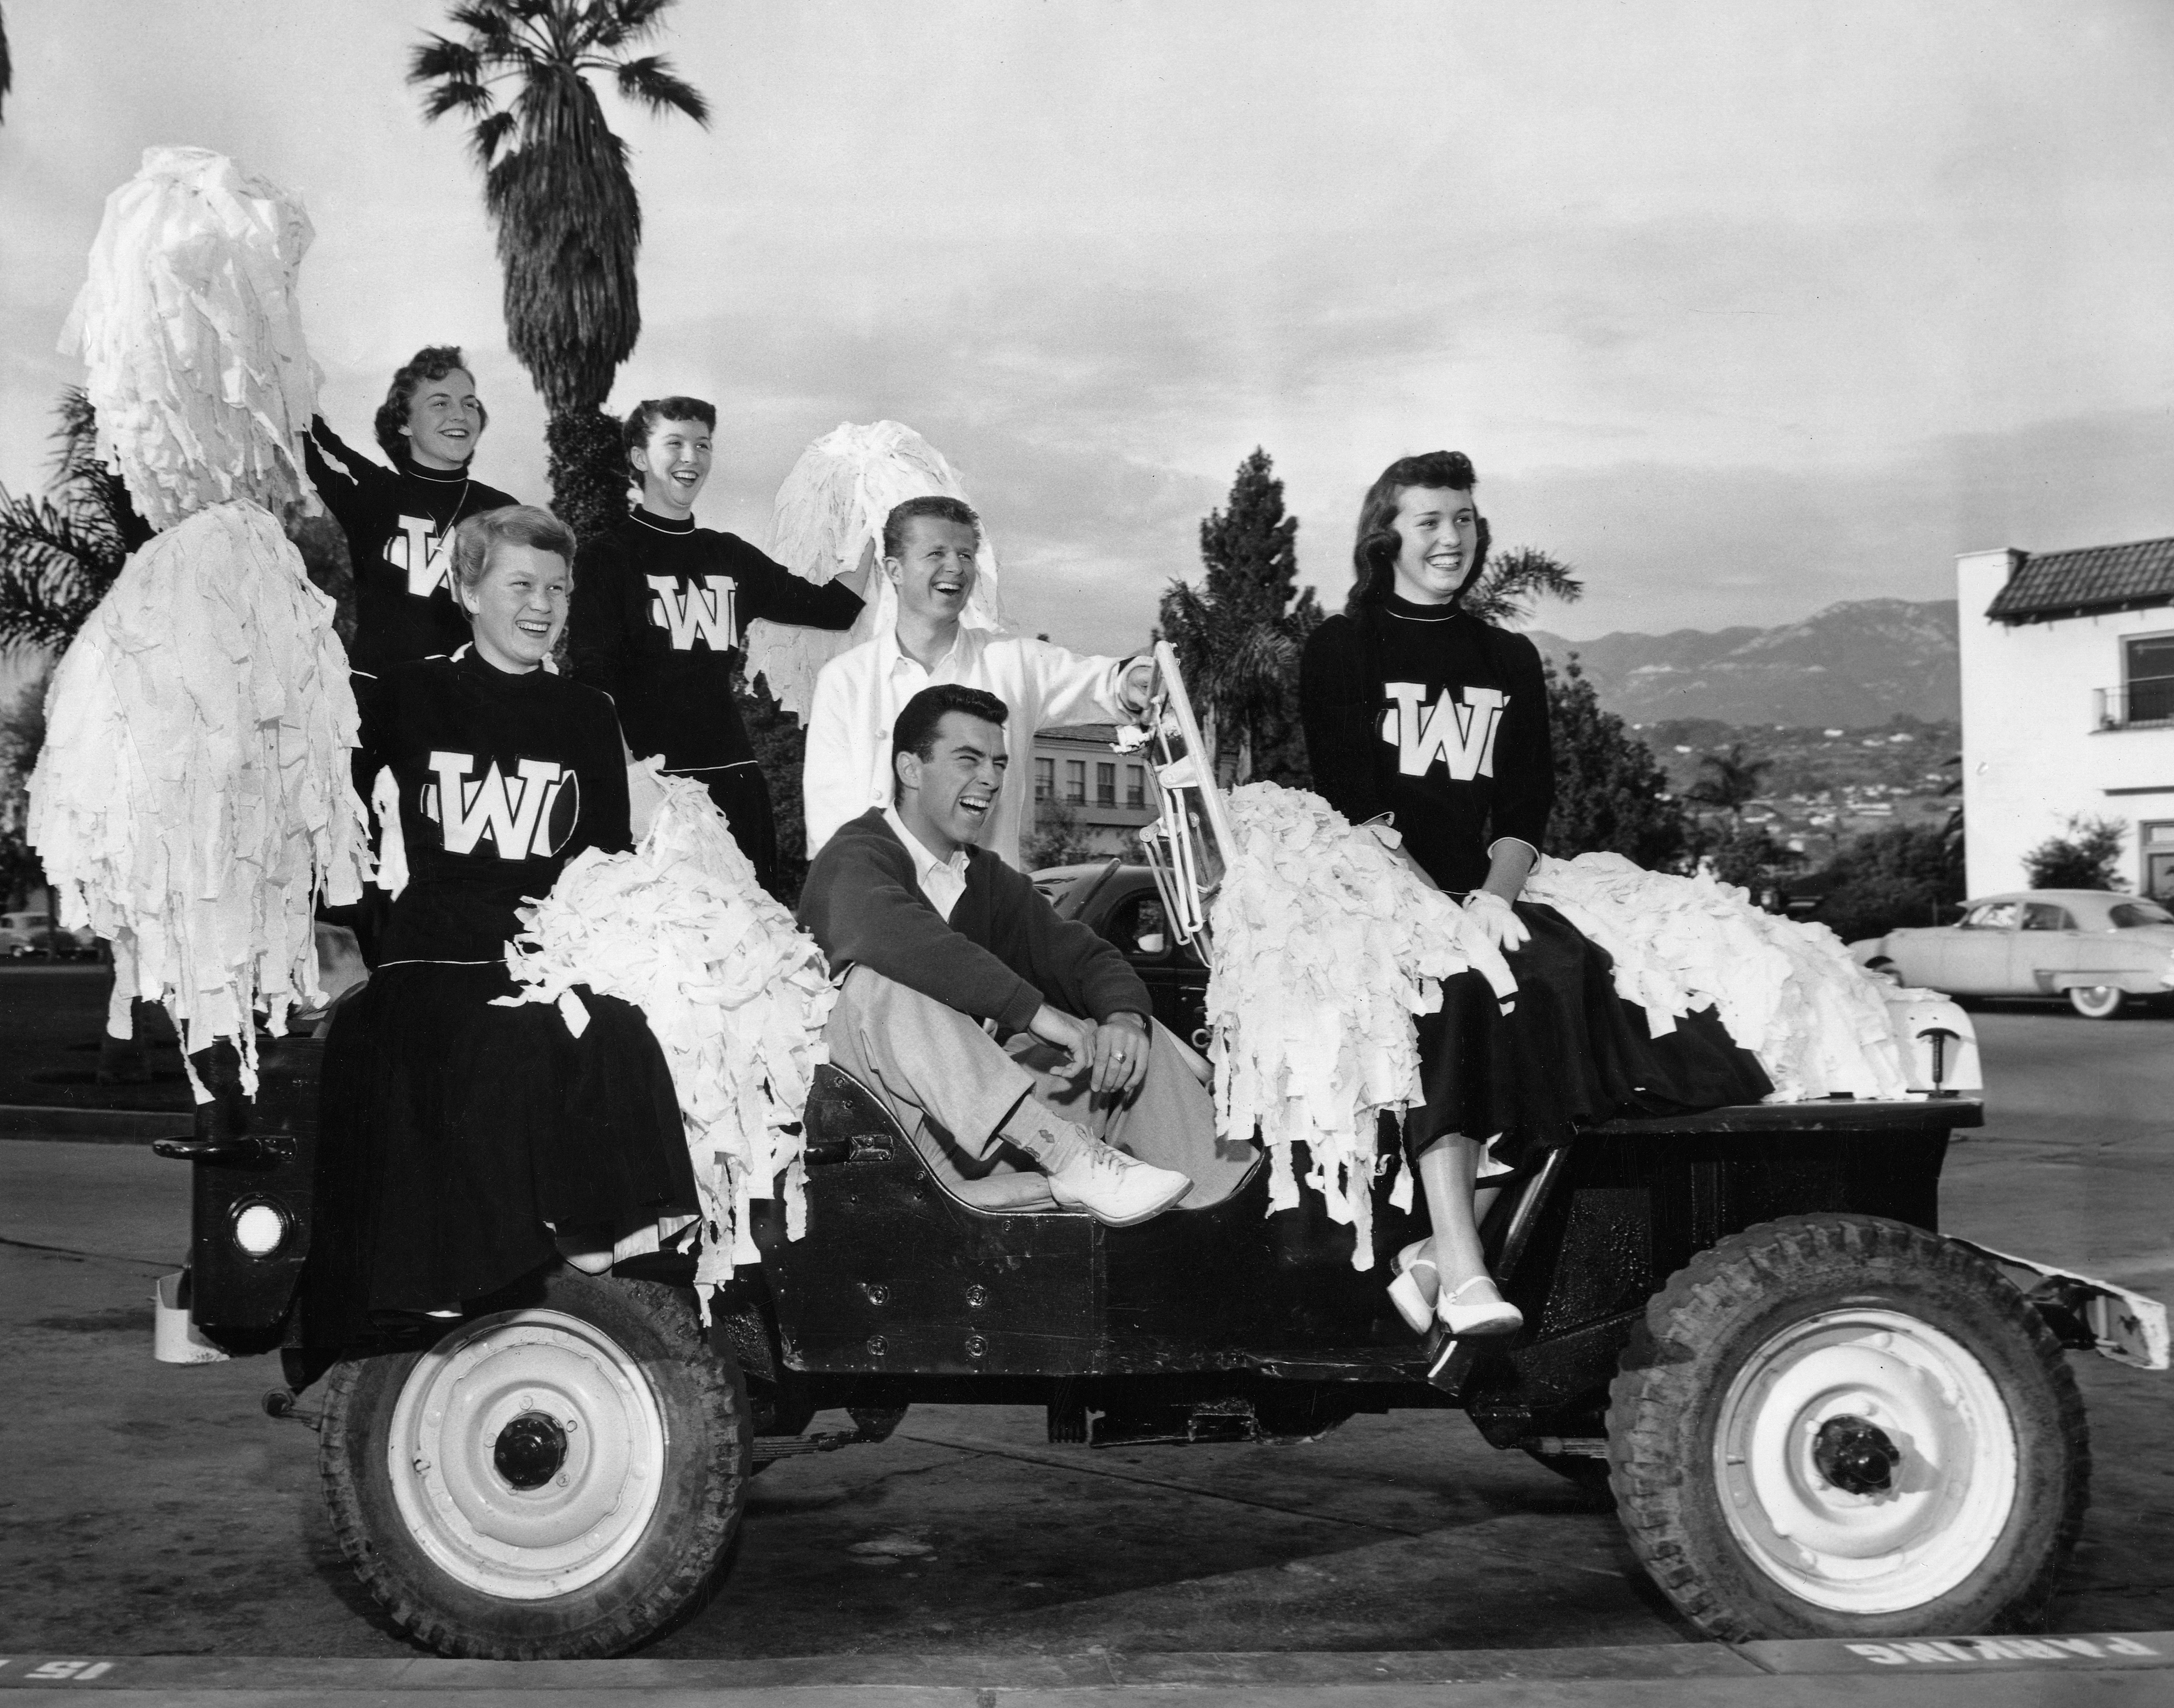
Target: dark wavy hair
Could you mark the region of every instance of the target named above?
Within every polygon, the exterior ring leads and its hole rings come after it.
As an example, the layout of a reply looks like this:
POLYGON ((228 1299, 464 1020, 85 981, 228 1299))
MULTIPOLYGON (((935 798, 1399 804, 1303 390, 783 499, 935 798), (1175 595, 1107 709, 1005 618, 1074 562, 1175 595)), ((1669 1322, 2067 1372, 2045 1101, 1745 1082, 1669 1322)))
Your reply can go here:
MULTIPOLYGON (((397 463, 408 456, 408 445, 400 430, 407 425, 414 396, 425 382, 441 379, 456 370, 473 374, 458 346, 435 346, 422 349, 394 374, 385 400, 374 417, 374 434, 381 448, 397 463)), ((489 416, 479 397, 478 406, 480 424, 488 427, 489 416)))
POLYGON ((641 401, 628 413, 622 426, 624 447, 627 454, 645 447, 657 423, 663 420, 698 420, 714 433, 717 423, 716 408, 706 401, 686 396, 678 395, 641 401))
MULTIPOLYGON (((1403 457, 1390 464, 1367 490, 1360 511, 1354 554, 1355 580, 1346 606, 1349 613, 1383 603, 1394 589, 1394 568, 1402 542, 1393 526, 1402 492, 1412 487, 1467 491, 1475 489, 1478 479, 1469 458, 1463 452, 1441 451, 1403 457)), ((1477 541, 1472 565, 1457 591, 1457 597, 1471 586, 1484 565, 1491 533, 1483 516, 1477 521, 1477 541)))
POLYGON ((917 516, 931 516, 966 526, 974 531, 978 547, 982 533, 980 519, 976 512, 962 500, 940 494, 921 495, 901 501, 887 514, 882 531, 882 554, 885 559, 897 559, 902 552, 906 523, 917 516))
POLYGON ((938 684, 917 691, 902 707, 894 725, 892 754, 894 795, 896 791, 896 758, 909 751, 925 761, 932 756, 940 724, 945 714, 956 711, 1003 728, 1009 720, 1009 706, 1001 698, 987 691, 958 684, 938 684))

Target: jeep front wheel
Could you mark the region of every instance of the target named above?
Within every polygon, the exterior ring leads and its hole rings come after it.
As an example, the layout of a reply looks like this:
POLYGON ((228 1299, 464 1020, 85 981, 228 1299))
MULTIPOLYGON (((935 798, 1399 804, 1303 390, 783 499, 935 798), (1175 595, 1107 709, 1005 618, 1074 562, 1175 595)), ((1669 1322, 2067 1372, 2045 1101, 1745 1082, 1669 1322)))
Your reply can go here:
POLYGON ((684 1296, 656 1284, 562 1273, 549 1276, 539 1305, 463 1320, 427 1349, 345 1360, 328 1375, 319 1462, 333 1528, 352 1566, 396 1623, 419 1642, 447 1657, 508 1659, 594 1657, 620 1654, 657 1635, 698 1603, 728 1547, 744 1504, 751 1443, 739 1371, 708 1346, 684 1296))
POLYGON ((1746 1230, 1695 1259, 1654 1298, 1612 1390, 1609 1428, 1613 1482, 1632 1549, 1682 1613, 1710 1635, 1728 1640, 1820 1636, 1857 1638, 2015 1629, 2038 1618, 2074 1543, 2088 1498, 2089 1447, 2082 1404, 2057 1338, 1999 1270, 1975 1253, 1917 1227, 1866 1216, 1836 1213, 1787 1219, 1746 1230))

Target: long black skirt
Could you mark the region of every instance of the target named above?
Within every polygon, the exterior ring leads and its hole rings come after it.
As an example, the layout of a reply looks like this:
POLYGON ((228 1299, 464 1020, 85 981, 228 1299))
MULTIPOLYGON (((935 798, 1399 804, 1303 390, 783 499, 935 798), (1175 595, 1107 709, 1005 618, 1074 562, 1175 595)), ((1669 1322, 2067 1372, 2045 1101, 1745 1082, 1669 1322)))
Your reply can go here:
POLYGON ((1532 936, 1528 944, 1506 956, 1518 986, 1512 1013, 1503 1015, 1492 989, 1479 972, 1466 972, 1445 981, 1441 1011, 1418 1019, 1424 1103, 1406 1115, 1406 1151, 1414 1157, 1446 1133, 1498 1139, 1490 1154, 1514 1167, 1526 1167, 1583 1128, 1620 1116, 1677 1114, 1763 1100, 1774 1087, 1754 1054, 1736 1046, 1711 1008, 1677 1019, 1674 1032, 1652 1038, 1642 1007, 1623 1000, 1614 989, 1612 958, 1548 905, 1520 902, 1514 910, 1532 936))
POLYGON ((555 1257, 553 1229, 631 1229, 666 1213, 696 1210, 695 1189, 668 1064, 639 1008, 580 989, 590 1021, 577 1040, 554 1005, 491 1006, 516 988, 503 964, 406 963, 381 970, 336 1013, 325 1051, 311 1251, 304 1283, 306 1336, 314 1346, 344 1345, 391 1314, 452 1309, 506 1287, 555 1257))

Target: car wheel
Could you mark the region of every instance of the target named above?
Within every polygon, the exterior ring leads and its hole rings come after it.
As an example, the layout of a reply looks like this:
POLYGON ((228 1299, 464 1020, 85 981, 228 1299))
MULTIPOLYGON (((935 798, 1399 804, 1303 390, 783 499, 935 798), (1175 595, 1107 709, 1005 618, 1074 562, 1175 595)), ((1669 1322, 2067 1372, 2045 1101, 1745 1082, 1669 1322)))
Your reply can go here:
POLYGON ((1974 1252, 1914 1226, 1868 1216, 1833 1213, 1785 1219, 1746 1230, 1695 1259, 1653 1299, 1612 1389, 1608 1435, 1618 1509, 1634 1550, 1662 1589, 1693 1624, 1722 1640, 1828 1637, 1852 1639, 2020 1628, 2039 1619, 2075 1540, 2088 1500, 2089 1440, 2081 1400, 2056 1336, 2001 1271, 1974 1252))
POLYGON ((2126 994, 2119 986, 2071 986, 2067 992, 2070 1005, 2079 1015, 2093 1019, 2109 1019, 2118 1014, 2123 1007, 2126 994))
POLYGON ((709 1346, 684 1296, 659 1284, 585 1277, 567 1270, 548 1278, 542 1305, 462 1321, 427 1349, 347 1359, 327 1376, 319 1462, 333 1530, 356 1574, 403 1631, 445 1657, 498 1659, 605 1657, 623 1653, 657 1635, 700 1603, 737 1528, 751 1470, 746 1396, 738 1366, 709 1346))

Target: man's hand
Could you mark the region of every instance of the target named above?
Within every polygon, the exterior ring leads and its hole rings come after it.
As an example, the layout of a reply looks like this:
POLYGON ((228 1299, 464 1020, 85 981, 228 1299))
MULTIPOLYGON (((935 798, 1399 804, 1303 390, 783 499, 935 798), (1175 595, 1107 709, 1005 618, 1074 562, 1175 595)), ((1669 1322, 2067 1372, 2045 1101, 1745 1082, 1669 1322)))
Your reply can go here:
POLYGON ((876 546, 872 539, 865 546, 855 569, 836 577, 837 581, 866 603, 872 597, 870 592, 876 558, 876 546))
POLYGON ((1063 1077, 1073 1078, 1095 1062, 1097 1053, 1096 1028, 1089 1023, 1046 1004, 1038 1008, 1027 1030, 1035 1036, 1066 1051, 1068 1058, 1060 1070, 1063 1077))
POLYGON ((1138 716, 1145 712, 1160 687, 1160 669, 1152 658, 1142 658, 1134 662, 1126 671, 1119 684, 1118 695, 1120 704, 1128 711, 1138 716))
POLYGON ((1093 1092, 1129 1096, 1145 1078, 1150 1040, 1146 1023, 1140 1016, 1128 1012, 1115 1014, 1095 1030, 1095 1068, 1090 1086, 1093 1092))

